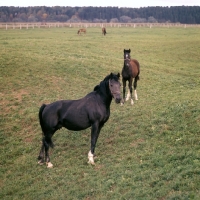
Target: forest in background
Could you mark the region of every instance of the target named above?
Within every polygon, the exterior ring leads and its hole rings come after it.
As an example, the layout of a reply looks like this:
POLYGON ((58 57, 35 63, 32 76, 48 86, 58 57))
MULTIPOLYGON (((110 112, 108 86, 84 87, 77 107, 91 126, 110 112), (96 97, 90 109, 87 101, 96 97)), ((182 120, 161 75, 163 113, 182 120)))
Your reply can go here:
POLYGON ((147 23, 173 23, 196 24, 200 24, 200 6, 185 6, 163 7, 151 7, 131 8, 123 7, 125 8, 113 7, 65 7, 61 6, 49 7, 44 6, 28 7, 17 7, 11 6, 12 7, 2 6, 0 9, 0 22, 66 22, 75 23, 81 22, 110 23, 147 23))

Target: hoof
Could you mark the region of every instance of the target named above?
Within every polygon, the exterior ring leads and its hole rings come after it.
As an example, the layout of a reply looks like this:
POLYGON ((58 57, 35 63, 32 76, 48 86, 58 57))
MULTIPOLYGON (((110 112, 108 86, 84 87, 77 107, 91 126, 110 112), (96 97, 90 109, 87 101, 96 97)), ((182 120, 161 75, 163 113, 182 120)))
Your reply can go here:
POLYGON ((94 161, 90 161, 89 159, 88 164, 95 165, 95 162, 94 161))
POLYGON ((43 160, 39 160, 38 163, 39 165, 43 165, 44 163, 44 161, 43 160))
POLYGON ((94 156, 91 152, 90 150, 88 153, 88 160, 89 158, 88 164, 90 164, 95 165, 94 160, 94 156))
POLYGON ((47 163, 47 168, 53 168, 53 164, 50 162, 47 163))
POLYGON ((131 98, 131 105, 134 105, 134 102, 131 98))

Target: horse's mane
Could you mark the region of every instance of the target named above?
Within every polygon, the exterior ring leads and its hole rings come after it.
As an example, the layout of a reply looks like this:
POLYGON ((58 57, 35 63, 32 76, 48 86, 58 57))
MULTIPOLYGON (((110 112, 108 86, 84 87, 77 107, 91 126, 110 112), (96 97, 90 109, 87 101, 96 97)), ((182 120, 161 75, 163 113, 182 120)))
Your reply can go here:
POLYGON ((103 81, 102 80, 98 86, 97 84, 94 88, 94 91, 98 91, 96 90, 100 89, 100 85, 101 85, 106 82, 110 80, 108 79, 112 79, 111 78, 117 81, 119 80, 120 74, 118 74, 120 73, 116 74, 111 73, 105 77, 103 81))
POLYGON ((97 85, 95 86, 93 91, 97 91, 99 89, 100 85, 97 85))

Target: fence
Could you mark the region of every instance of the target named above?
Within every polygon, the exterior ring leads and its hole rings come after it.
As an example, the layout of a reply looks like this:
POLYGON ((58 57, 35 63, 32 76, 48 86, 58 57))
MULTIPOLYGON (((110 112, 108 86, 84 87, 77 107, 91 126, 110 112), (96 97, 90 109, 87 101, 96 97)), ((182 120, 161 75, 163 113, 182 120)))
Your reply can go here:
POLYGON ((62 28, 66 27, 67 28, 78 28, 83 27, 87 28, 92 27, 119 27, 117 28, 124 27, 134 27, 132 28, 141 27, 146 27, 150 28, 157 27, 168 27, 166 28, 173 27, 181 27, 185 28, 192 27, 200 27, 200 24, 189 24, 171 23, 1 23, 0 25, 0 29, 4 29, 8 30, 9 29, 25 29, 44 28, 51 28, 55 27, 62 28))

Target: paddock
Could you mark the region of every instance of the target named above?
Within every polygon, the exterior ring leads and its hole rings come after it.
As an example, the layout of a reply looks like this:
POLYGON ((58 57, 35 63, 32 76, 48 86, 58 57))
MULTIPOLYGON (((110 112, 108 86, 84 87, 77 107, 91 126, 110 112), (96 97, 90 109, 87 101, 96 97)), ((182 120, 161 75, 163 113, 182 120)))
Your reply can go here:
POLYGON ((108 27, 109 33, 106 38, 102 36, 100 27, 88 27, 87 35, 83 37, 77 36, 78 23, 75 27, 54 27, 22 29, 16 28, 0 29, 0 84, 1 132, 0 136, 1 154, 1 199, 68 199, 133 199, 186 199, 199 199, 199 146, 200 114, 199 101, 200 87, 199 76, 200 72, 199 63, 200 32, 198 27, 151 27, 108 27), (88 165, 87 158, 90 145, 90 132, 86 130, 76 132, 61 128, 53 138, 55 148, 50 150, 50 155, 55 168, 49 169, 36 163, 41 143, 42 132, 38 121, 38 110, 42 103, 48 104, 59 99, 78 99, 89 93, 108 73, 121 71, 123 64, 123 49, 131 49, 131 56, 139 60, 141 67, 141 73, 138 85, 138 100, 132 107, 129 102, 121 106, 112 102, 110 106, 111 114, 109 119, 102 129, 98 141, 94 158, 96 165, 88 165))

